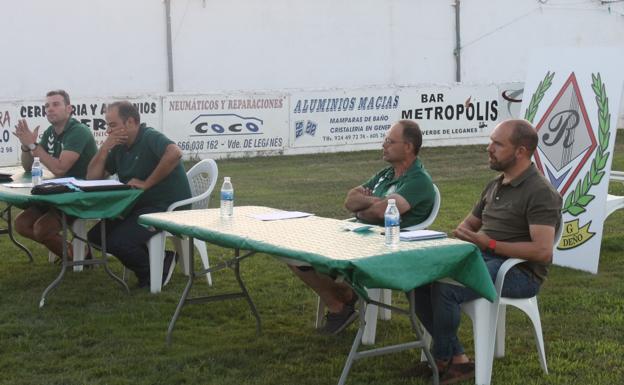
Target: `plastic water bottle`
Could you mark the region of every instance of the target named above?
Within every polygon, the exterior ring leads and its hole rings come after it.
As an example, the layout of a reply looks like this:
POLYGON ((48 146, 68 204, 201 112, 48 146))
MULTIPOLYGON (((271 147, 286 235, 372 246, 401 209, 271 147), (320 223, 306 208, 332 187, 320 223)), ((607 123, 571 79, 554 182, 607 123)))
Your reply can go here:
POLYGON ((40 162, 40 158, 38 157, 34 157, 34 160, 31 169, 31 177, 32 185, 34 186, 38 185, 42 183, 43 175, 43 170, 40 162))
POLYGON ((395 199, 388 199, 388 204, 384 215, 385 227, 385 243, 387 246, 394 247, 398 246, 399 242, 400 230, 400 213, 396 205, 395 199))
POLYGON ((227 218, 232 217, 233 213, 234 199, 234 192, 232 184, 229 177, 224 177, 224 181, 221 190, 220 197, 221 195, 220 206, 220 213, 221 217, 225 217, 227 218))

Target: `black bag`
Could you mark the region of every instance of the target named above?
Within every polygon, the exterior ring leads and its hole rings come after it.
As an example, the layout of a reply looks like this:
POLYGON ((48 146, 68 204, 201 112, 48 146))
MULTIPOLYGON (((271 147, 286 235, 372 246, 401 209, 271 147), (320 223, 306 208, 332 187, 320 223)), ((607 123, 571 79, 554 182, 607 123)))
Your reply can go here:
POLYGON ((54 183, 43 183, 35 186, 31 189, 31 194, 36 195, 42 195, 57 194, 62 193, 73 192, 74 190, 64 184, 54 183))

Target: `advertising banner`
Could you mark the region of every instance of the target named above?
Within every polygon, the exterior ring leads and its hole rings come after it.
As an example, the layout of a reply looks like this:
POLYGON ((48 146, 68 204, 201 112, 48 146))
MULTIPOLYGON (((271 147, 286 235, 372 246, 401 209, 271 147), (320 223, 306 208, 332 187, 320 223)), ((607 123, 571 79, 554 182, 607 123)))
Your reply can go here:
POLYGON ((534 156, 535 163, 563 197, 563 233, 554 255, 553 263, 597 273, 608 188, 624 75, 619 65, 624 59, 624 51, 615 49, 552 48, 538 51, 531 61, 524 93, 522 108, 524 118, 534 123, 538 133, 538 148, 534 156))
POLYGON ((20 144, 18 139, 13 133, 19 117, 18 112, 19 110, 16 103, 0 103, 0 166, 10 166, 19 164, 20 150, 20 144))
POLYGON ((398 118, 399 95, 395 89, 364 89, 362 90, 327 91, 293 93, 291 97, 290 116, 290 147, 294 148, 309 147, 347 146, 376 143, 381 144, 385 133, 398 118))
MULTIPOLYGON (((158 96, 151 97, 151 96, 120 98, 79 98, 73 99, 70 94, 73 113, 71 116, 81 122, 91 129, 97 144, 99 147, 106 137, 106 128, 105 116, 107 105, 118 100, 128 100, 136 106, 140 114, 141 122, 160 130, 161 113, 160 100, 158 96)), ((44 104, 45 106, 45 99, 42 100, 21 102, 16 104, 16 110, 17 118, 26 120, 31 130, 39 126, 39 137, 50 124, 46 118, 44 104)))
POLYGON ((263 152, 282 152, 287 143, 288 111, 288 97, 284 94, 246 94, 224 95, 198 95, 171 95, 163 98, 163 132, 180 147, 187 156, 225 154, 250 155, 263 152))
POLYGON ((399 107, 401 119, 411 119, 419 122, 423 135, 423 144, 428 145, 451 145, 477 143, 487 143, 491 132, 500 119, 500 109, 498 93, 498 89, 495 85, 475 86, 458 86, 434 86, 422 88, 411 87, 403 88, 399 91, 400 100, 399 107), (438 141, 442 143, 433 143, 438 141))

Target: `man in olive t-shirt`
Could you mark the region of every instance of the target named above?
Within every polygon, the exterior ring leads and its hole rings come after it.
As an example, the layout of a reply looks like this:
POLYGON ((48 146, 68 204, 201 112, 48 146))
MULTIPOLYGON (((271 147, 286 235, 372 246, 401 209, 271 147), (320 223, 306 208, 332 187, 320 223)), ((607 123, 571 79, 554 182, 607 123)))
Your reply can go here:
MULTIPOLYGON (((138 111, 130 102, 114 102, 107 108, 106 119, 108 127, 108 136, 89 165, 87 175, 87 179, 100 179, 116 173, 120 181, 133 187, 143 189, 143 193, 128 215, 122 219, 106 221, 106 240, 107 250, 121 261, 124 265, 135 273, 139 287, 147 287, 150 283, 149 257, 146 242, 156 233, 137 223, 138 216, 149 213, 166 211, 171 203, 192 197, 190 189, 181 159, 183 154, 178 146, 161 133, 141 123, 138 111)), ((99 223, 88 232, 88 240, 98 245, 101 244, 101 224, 99 223)), ((164 263, 163 282, 167 282, 173 268, 172 254, 168 252, 164 263)))
MULTIPOLYGON (((400 227, 408 227, 422 222, 430 215, 435 199, 435 192, 431 178, 417 157, 422 144, 422 134, 417 123, 409 120, 400 120, 389 129, 383 143, 383 160, 391 164, 362 185, 351 189, 347 194, 345 206, 359 221, 379 225, 383 225, 388 199, 395 199, 401 218, 400 227)), ((337 282, 331 277, 319 274, 310 267, 304 266, 290 266, 291 270, 315 291, 328 308, 325 324, 321 332, 328 334, 338 334, 357 318, 354 307, 357 297, 351 288, 345 283, 337 282)))
MULTIPOLYGON (((31 131, 24 119, 19 120, 14 134, 20 139, 22 152, 21 159, 24 169, 30 172, 34 157, 39 157, 42 164, 56 177, 66 177, 85 178, 88 164, 97 151, 97 147, 92 134, 88 127, 71 117, 72 109, 67 91, 59 90, 47 92, 45 107, 46 117, 51 124, 42 134, 41 141, 37 143, 39 127, 31 131)), ((62 255, 62 244, 63 240, 60 234, 61 224, 60 214, 57 209, 33 206, 28 208, 18 215, 15 220, 16 231, 21 235, 44 244, 47 248, 58 256, 62 255)), ((68 222, 72 222, 76 218, 68 217, 68 222)), ((71 247, 69 250, 71 258, 71 247)))
MULTIPOLYGON (((530 160, 538 142, 537 133, 530 123, 524 120, 508 120, 499 124, 491 134, 488 149, 490 169, 503 172, 487 185, 474 209, 453 232, 457 238, 473 243, 480 248, 487 267, 493 281, 505 260, 512 257, 528 261, 515 266, 506 273, 501 296, 515 298, 529 298, 536 295, 547 272, 546 267, 551 263, 556 230, 560 225, 562 199, 559 194, 537 170, 530 160)), ((460 321, 460 304, 480 297, 471 288, 439 282, 435 282, 415 289, 415 311, 424 326, 433 338, 433 354, 439 370, 441 384, 453 383, 473 378, 475 374, 474 363, 469 360, 457 335, 460 321)), ((418 363, 411 371, 416 375, 431 376, 431 372, 424 363, 418 363)))

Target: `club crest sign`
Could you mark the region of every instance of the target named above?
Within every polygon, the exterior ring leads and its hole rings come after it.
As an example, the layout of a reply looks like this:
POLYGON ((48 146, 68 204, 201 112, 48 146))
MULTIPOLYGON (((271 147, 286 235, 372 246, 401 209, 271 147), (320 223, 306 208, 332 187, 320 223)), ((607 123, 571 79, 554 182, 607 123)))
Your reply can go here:
MULTIPOLYGON (((601 182, 605 174, 604 170, 610 155, 608 151, 610 136, 610 118, 608 99, 600 73, 591 74, 591 85, 597 105, 598 117, 598 140, 594 134, 594 129, 581 93, 575 73, 571 72, 537 125, 538 141, 538 148, 535 154, 536 165, 558 191, 564 199, 562 213, 571 215, 573 219, 563 223, 563 231, 561 241, 556 247, 560 250, 574 249, 589 241, 596 233, 591 231, 592 220, 580 225, 579 216, 587 210, 586 208, 595 197, 591 190, 601 182), (581 171, 591 158, 590 169, 582 175, 581 171)), ((524 118, 532 122, 539 105, 547 90, 551 87, 554 73, 548 72, 536 88, 524 118)))

